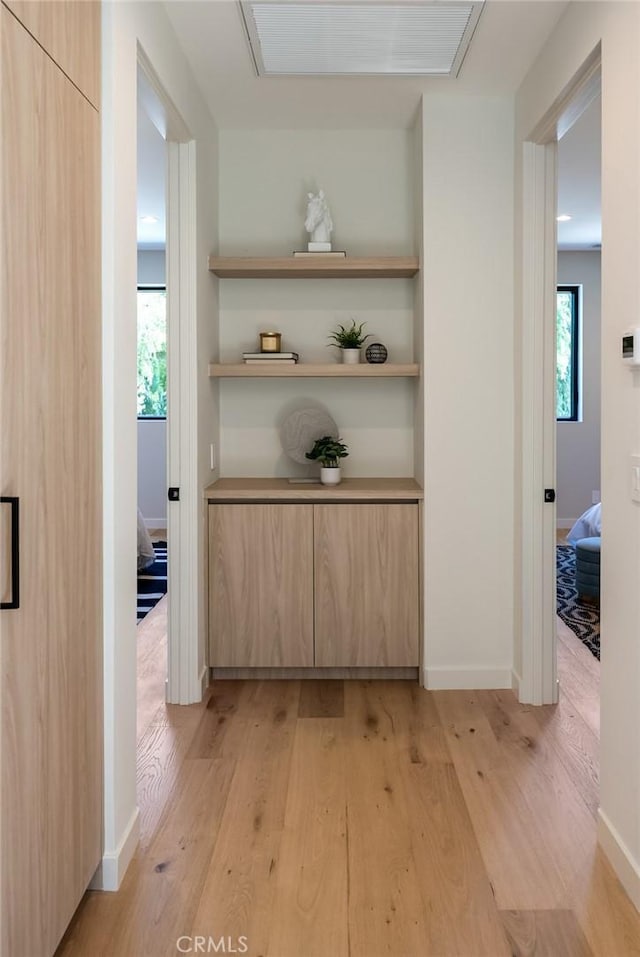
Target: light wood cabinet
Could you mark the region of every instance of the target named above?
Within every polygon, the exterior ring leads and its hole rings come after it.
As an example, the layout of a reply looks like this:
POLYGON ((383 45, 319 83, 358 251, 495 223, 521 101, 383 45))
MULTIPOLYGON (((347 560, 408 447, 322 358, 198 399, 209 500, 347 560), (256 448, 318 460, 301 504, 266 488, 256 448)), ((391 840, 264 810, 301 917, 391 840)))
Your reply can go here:
MULTIPOLYGON (((96 869, 102 855, 102 643, 100 197, 100 117, 94 107, 3 4, 0 12, 2 31, 1 252, 0 364, 0 486, 3 496, 19 498, 17 553, 21 564, 19 606, 1 610, 1 696, 1 953, 10 957, 48 957, 52 955, 96 869)), ((4 603, 15 590, 16 555, 7 554, 6 537, 1 549, 6 565, 1 575, 4 603)), ((66 4, 49 4, 64 32, 66 4)), ((3 502, 2 536, 11 534, 8 505, 3 502)), ((90 36, 82 38, 89 54, 90 36)))
MULTIPOLYGON (((300 497, 300 504, 243 502, 243 480, 224 480, 216 494, 237 496, 236 503, 217 502, 209 504, 209 563, 210 665, 215 668, 416 668, 419 663, 419 506, 417 502, 307 502, 314 493, 308 486, 287 494, 300 497)), ((245 496, 269 487, 274 496, 288 492, 277 480, 245 480, 245 496)), ((388 482, 387 495, 401 494, 390 480, 363 480, 359 494, 381 494, 382 481, 388 482)), ((327 492, 314 492, 321 500, 327 492)))
POLYGON ((94 0, 17 0, 2 0, 71 81, 97 109, 100 104, 100 64, 101 4, 94 0))
POLYGON ((405 503, 319 504, 314 507, 315 662, 318 667, 352 667, 367 666, 394 667, 418 665, 418 505, 405 503))
POLYGON ((209 570, 210 664, 215 667, 304 667, 313 665, 313 506, 299 504, 222 504, 209 506, 209 570))

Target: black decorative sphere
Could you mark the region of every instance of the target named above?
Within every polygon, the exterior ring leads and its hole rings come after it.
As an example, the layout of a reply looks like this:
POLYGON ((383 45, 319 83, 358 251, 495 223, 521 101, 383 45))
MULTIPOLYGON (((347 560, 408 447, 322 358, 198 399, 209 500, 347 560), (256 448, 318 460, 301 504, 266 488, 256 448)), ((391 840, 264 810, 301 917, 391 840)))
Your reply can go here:
POLYGON ((374 342, 369 345, 366 349, 366 359, 369 364, 379 364, 383 363, 387 360, 388 354, 386 347, 382 343, 374 342))

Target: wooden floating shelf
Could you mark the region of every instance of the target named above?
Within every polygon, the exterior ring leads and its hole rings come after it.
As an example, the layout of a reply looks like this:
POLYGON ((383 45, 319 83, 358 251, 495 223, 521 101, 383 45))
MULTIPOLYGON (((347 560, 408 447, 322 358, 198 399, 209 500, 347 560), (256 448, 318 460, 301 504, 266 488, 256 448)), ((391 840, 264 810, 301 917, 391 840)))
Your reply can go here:
POLYGON ((371 378, 384 378, 417 377, 421 373, 418 363, 396 364, 376 364, 362 363, 354 365, 344 364, 318 364, 304 363, 263 366, 243 363, 233 364, 218 364, 214 363, 209 365, 209 377, 226 378, 246 377, 257 378, 274 377, 281 378, 290 377, 294 378, 317 377, 329 378, 336 377, 371 378))
POLYGON ((419 260, 414 257, 328 258, 323 258, 320 253, 317 257, 256 258, 250 257, 209 257, 209 269, 220 278, 413 278, 419 270, 419 260))

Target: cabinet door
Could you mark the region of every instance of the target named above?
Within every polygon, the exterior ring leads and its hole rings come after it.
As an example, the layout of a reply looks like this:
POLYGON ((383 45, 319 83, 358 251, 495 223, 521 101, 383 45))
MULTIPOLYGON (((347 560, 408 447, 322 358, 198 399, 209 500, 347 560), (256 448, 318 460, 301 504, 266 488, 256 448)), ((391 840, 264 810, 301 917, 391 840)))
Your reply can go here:
POLYGON ((8 0, 3 1, 42 47, 94 106, 99 107, 100 99, 100 56, 101 4, 94 0, 8 0))
POLYGON ((418 506, 413 504, 320 504, 314 507, 315 568, 315 662, 318 667, 398 666, 418 666, 418 506))
POLYGON ((2 887, 2 955, 48 957, 53 953, 102 856, 102 620, 101 449, 100 168, 100 121, 97 112, 3 5, 0 13, 2 28, 1 251, 2 271, 0 321, 0 488, 4 496, 19 496, 20 608, 0 611, 2 670, 1 775, 2 887))
POLYGON ((209 506, 209 595, 210 665, 214 667, 300 667, 313 666, 313 506, 284 504, 217 504, 209 506))

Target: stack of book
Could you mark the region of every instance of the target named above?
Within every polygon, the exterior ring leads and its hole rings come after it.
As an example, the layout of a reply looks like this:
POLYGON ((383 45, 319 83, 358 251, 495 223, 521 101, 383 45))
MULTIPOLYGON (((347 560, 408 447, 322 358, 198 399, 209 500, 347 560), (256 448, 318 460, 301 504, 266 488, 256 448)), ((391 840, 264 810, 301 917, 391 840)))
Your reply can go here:
POLYGON ((245 364, 262 365, 280 365, 293 364, 297 363, 299 357, 298 353, 293 352, 265 353, 248 353, 243 353, 243 357, 245 364))
POLYGON ((334 250, 321 252, 304 250, 295 250, 293 253, 294 258, 310 258, 325 259, 338 258, 342 259, 346 258, 346 250, 334 250))

